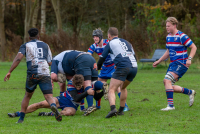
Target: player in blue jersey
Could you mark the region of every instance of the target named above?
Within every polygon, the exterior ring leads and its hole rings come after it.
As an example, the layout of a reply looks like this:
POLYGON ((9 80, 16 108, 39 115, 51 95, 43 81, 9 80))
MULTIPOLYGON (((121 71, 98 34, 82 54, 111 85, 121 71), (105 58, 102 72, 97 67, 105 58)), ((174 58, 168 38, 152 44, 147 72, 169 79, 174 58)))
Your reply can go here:
POLYGON ((166 46, 167 50, 161 58, 157 61, 153 63, 153 67, 155 67, 162 61, 170 57, 171 62, 168 69, 164 79, 164 84, 166 91, 167 98, 168 104, 166 108, 160 109, 163 111, 167 111, 176 109, 175 108, 173 102, 173 93, 182 93, 188 95, 189 95, 189 106, 192 106, 194 102, 194 97, 196 93, 195 90, 192 90, 175 85, 174 85, 176 81, 178 81, 186 72, 191 64, 192 59, 194 56, 196 52, 197 48, 190 38, 185 34, 177 29, 178 23, 177 19, 174 17, 168 17, 166 21, 166 29, 169 34, 167 35, 166 40, 166 46), (187 50, 188 46, 191 50, 191 51, 188 58, 187 50))
MULTIPOLYGON (((88 50, 88 52, 91 56, 94 52, 96 53, 100 56, 102 53, 106 45, 108 44, 109 40, 107 39, 103 39, 103 32, 100 28, 92 31, 94 32, 92 33, 93 37, 95 43, 90 46, 88 50)), ((115 66, 114 63, 111 58, 110 55, 108 55, 103 64, 102 69, 101 69, 99 74, 98 76, 98 80, 103 82, 106 83, 108 79, 111 79, 112 75, 113 74, 115 70, 115 66)), ((96 102, 96 105, 97 109, 100 109, 100 104, 101 100, 100 100, 96 102)), ((124 111, 129 111, 128 105, 125 102, 125 106, 124 111)), ((120 88, 120 86, 117 90, 119 98, 120 98, 121 93, 120 88)), ((107 94, 104 95, 105 100, 109 99, 108 98, 107 94)))
POLYGON ((52 90, 51 80, 49 72, 49 65, 51 65, 52 55, 49 46, 45 43, 41 41, 37 40, 39 39, 38 29, 34 28, 31 28, 28 32, 30 37, 30 41, 22 45, 21 46, 18 53, 13 62, 9 71, 6 75, 4 79, 4 81, 5 81, 9 80, 12 71, 17 67, 24 55, 26 56, 27 68, 26 90, 24 98, 21 104, 21 110, 20 117, 17 123, 22 123, 24 120, 26 110, 28 106, 30 100, 37 86, 38 85, 39 85, 41 90, 43 93, 46 100, 50 106, 52 111, 55 113, 55 117, 57 121, 61 121, 62 117, 58 111, 56 107, 55 100, 53 99, 52 90))
POLYGON ((135 53, 133 49, 131 44, 127 41, 118 37, 118 29, 114 27, 110 27, 108 31, 108 38, 110 41, 106 46, 99 60, 97 66, 99 71, 101 69, 102 65, 109 54, 114 63, 116 67, 116 69, 112 76, 110 83, 109 91, 108 96, 109 101, 111 110, 107 116, 105 118, 109 118, 116 115, 116 114, 121 115, 125 114, 123 112, 124 109, 127 96, 127 92, 126 87, 132 82, 135 77, 137 73, 137 62, 135 57, 135 53), (115 91, 120 87, 121 87, 120 106, 118 113, 115 106, 115 102, 116 98, 115 95, 115 91))
MULTIPOLYGON (((99 81, 96 82, 94 88, 94 90, 91 88, 86 91, 82 88, 84 80, 83 76, 81 75, 74 75, 72 79, 68 81, 67 89, 68 90, 64 92, 57 97, 53 97, 54 101, 55 100, 57 108, 59 108, 63 110, 59 113, 62 115, 69 116, 71 116, 75 114, 77 109, 80 104, 81 100, 87 96, 88 95, 93 95, 96 100, 99 100, 104 94, 102 90, 99 94, 95 91, 103 89, 103 83, 99 81)), ((49 103, 45 100, 40 102, 32 104, 31 105, 27 107, 26 114, 29 113, 31 113, 41 108, 50 108, 50 107, 49 103)), ((51 112, 50 112, 41 112, 37 115, 40 116, 51 116, 55 114, 51 112)), ((20 115, 20 111, 13 113, 8 113, 8 116, 11 117, 17 117, 20 115)))
MULTIPOLYGON (((95 59, 90 55, 85 52, 78 51, 72 50, 68 50, 63 52, 62 52, 56 56, 54 58, 52 61, 51 71, 51 75, 52 81, 57 82, 58 80, 57 74, 60 72, 64 74, 68 77, 68 76, 72 76, 76 74, 82 74, 84 77, 84 90, 86 90, 86 91, 91 88, 92 88, 92 82, 96 81, 98 78, 98 73, 95 59)), ((93 96, 89 95, 86 98, 88 103, 88 107, 87 109, 95 111, 97 107, 93 107, 93 96), (92 108, 89 108, 90 107, 92 108)), ((86 115, 90 113, 90 111, 87 111, 83 114, 86 115)), ((103 84, 106 85, 106 84, 107 83, 103 84)))

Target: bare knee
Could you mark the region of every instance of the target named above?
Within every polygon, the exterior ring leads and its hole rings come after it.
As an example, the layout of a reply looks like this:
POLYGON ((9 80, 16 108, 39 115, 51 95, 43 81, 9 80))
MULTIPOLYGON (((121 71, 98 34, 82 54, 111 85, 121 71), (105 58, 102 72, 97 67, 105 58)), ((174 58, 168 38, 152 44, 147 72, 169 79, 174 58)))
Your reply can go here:
POLYGON ((67 116, 73 116, 75 113, 76 112, 68 111, 61 111, 61 114, 67 116))

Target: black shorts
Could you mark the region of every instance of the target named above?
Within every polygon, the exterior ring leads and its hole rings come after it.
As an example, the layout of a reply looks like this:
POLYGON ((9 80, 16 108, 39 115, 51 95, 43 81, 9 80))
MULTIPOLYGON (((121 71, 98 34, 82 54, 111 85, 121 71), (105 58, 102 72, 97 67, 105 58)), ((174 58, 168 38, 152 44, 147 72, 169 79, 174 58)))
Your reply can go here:
POLYGON ((26 85, 26 91, 30 93, 34 92, 34 91, 37 87, 38 84, 40 88, 44 95, 45 94, 52 94, 52 87, 51 80, 50 76, 37 75, 31 74, 27 74, 26 85))
POLYGON ((117 68, 114 73, 113 72, 112 78, 123 81, 128 80, 128 81, 132 81, 135 77, 137 73, 137 67, 132 67, 128 68, 117 68))
POLYGON ((84 55, 80 55, 75 61, 74 65, 74 69, 76 74, 82 74, 84 76, 84 80, 91 80, 96 77, 97 79, 98 77, 98 71, 96 70, 97 66, 95 59, 90 55, 88 54, 82 54, 84 55))

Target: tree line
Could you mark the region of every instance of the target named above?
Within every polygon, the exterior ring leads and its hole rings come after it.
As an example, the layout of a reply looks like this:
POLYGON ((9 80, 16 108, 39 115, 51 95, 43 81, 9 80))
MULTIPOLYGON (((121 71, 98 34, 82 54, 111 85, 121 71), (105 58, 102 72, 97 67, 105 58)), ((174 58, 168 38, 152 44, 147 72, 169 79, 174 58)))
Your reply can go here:
POLYGON ((49 44, 52 49, 53 54, 56 54, 67 49, 79 49, 77 50, 87 51, 88 47, 93 43, 92 36, 92 30, 100 27, 104 32, 104 38, 106 38, 107 29, 111 26, 117 27, 119 29, 120 37, 124 38, 132 43, 138 57, 146 57, 151 56, 151 53, 157 48, 165 48, 165 38, 167 34, 165 28, 165 21, 167 17, 172 16, 176 17, 180 23, 178 29, 188 34, 197 46, 200 41, 199 31, 200 29, 200 0, 157 0, 153 1, 149 0, 126 0, 128 1, 120 0, 82 0, 1 0, 0 5, 0 45, 1 61, 12 60, 19 48, 21 44, 28 41, 28 29, 35 27, 39 29, 41 40, 49 44))

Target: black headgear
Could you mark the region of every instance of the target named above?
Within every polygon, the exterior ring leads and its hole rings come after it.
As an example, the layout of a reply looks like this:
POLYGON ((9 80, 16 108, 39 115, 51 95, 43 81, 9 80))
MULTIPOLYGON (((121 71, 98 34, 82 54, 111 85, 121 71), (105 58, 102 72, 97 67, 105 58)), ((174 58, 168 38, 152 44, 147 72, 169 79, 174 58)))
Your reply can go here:
POLYGON ((36 37, 36 36, 38 33, 39 32, 37 28, 31 28, 28 32, 30 37, 36 37))
POLYGON ((99 40, 98 45, 100 43, 103 38, 103 34, 102 30, 98 29, 94 30, 93 31, 93 36, 98 36, 99 38, 99 40))

